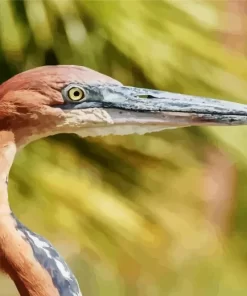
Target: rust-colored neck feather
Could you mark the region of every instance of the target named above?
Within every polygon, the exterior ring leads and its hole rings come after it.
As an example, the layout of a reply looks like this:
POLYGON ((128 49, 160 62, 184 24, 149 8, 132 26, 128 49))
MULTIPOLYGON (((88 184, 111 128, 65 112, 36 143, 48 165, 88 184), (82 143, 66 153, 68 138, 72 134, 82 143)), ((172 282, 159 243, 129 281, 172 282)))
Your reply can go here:
POLYGON ((0 131, 0 217, 4 215, 9 215, 10 211, 8 200, 8 187, 7 189, 8 181, 8 175, 14 159, 16 151, 16 147, 13 133, 11 132, 4 131, 0 131))
POLYGON ((31 247, 26 240, 22 237, 22 233, 17 230, 16 222, 12 216, 10 215, 0 217, 0 269, 4 272, 9 275, 14 282, 21 296, 59 296, 59 293, 56 287, 55 287, 49 274, 40 264, 35 258, 31 247))
POLYGON ((16 222, 11 213, 8 201, 8 190, 7 192, 8 175, 16 152, 16 148, 14 136, 12 132, 0 131, 0 269, 9 275, 15 283, 20 295, 25 296, 59 296, 58 290, 55 288, 51 278, 47 271, 43 268, 35 258, 30 245, 23 239, 22 234, 18 230, 16 226, 16 222))

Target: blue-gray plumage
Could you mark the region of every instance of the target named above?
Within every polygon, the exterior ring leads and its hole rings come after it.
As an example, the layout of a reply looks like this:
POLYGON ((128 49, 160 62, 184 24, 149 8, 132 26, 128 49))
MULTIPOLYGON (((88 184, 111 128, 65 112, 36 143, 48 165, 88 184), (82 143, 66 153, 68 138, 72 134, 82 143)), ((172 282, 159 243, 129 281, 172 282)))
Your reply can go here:
POLYGON ((52 245, 45 239, 41 236, 31 231, 26 227, 12 214, 13 219, 16 221, 16 229, 28 243, 31 247, 33 251, 34 256, 43 268, 47 270, 51 277, 54 285, 59 292, 59 296, 82 296, 77 280, 62 257, 58 253, 52 245))

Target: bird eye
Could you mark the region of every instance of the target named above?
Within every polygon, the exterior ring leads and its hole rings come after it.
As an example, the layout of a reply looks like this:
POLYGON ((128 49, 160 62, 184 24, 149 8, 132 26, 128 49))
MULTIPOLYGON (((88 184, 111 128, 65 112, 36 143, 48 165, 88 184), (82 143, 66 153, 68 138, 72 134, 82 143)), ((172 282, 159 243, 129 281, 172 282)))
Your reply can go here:
POLYGON ((73 87, 68 91, 68 95, 69 99, 75 102, 82 100, 85 96, 85 94, 83 90, 81 88, 77 87, 73 87))

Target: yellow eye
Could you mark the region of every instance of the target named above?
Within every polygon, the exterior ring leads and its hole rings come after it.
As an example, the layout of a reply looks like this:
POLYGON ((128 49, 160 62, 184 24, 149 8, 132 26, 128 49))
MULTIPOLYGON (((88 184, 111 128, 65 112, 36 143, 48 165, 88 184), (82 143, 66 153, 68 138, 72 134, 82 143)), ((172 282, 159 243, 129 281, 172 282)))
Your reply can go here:
POLYGON ((74 101, 78 101, 82 100, 85 96, 85 95, 84 91, 80 88, 76 87, 72 87, 68 92, 68 96, 70 100, 74 101))

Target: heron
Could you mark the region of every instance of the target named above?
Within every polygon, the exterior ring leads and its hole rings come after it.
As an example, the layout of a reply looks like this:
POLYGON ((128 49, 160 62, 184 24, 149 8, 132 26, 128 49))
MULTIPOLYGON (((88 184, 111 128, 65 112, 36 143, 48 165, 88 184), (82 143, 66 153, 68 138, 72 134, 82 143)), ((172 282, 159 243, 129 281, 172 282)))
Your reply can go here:
POLYGON ((61 133, 74 133, 81 137, 113 135, 142 134, 159 131, 169 128, 192 126, 227 125, 245 125, 247 121, 247 106, 239 103, 214 99, 122 85, 119 81, 86 67, 69 65, 60 65, 56 66, 45 66, 32 69, 16 75, 0 85, 0 270, 11 278, 21 296, 78 296, 82 294, 77 280, 63 258, 58 253, 49 241, 29 229, 20 222, 11 210, 8 199, 8 184, 9 172, 17 152, 34 140, 61 133))

